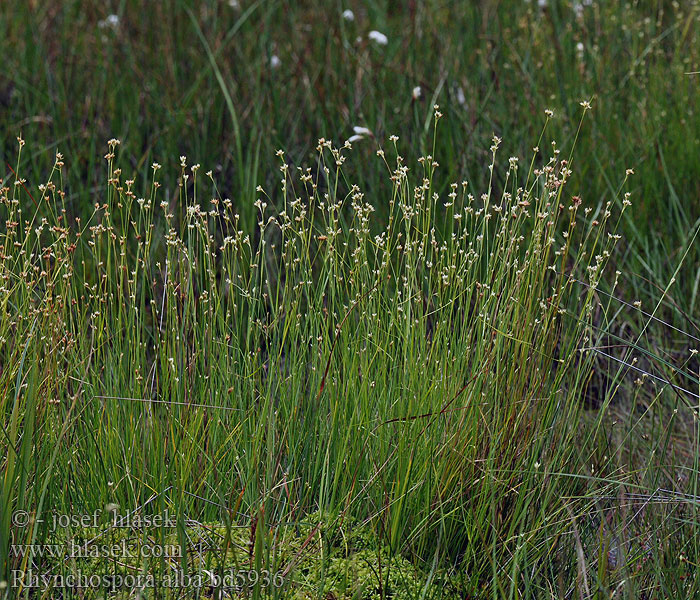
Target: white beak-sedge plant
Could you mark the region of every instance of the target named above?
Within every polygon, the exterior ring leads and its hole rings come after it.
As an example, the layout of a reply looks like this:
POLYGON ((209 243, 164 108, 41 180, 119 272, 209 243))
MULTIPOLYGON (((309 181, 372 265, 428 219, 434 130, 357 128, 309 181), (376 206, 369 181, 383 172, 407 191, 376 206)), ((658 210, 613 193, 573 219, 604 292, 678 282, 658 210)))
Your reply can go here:
MULTIPOLYGON (((157 162, 143 198, 114 162, 118 140, 109 141, 107 187, 88 218, 71 217, 65 208, 60 155, 34 210, 26 212, 24 184, 3 184, 0 270, 0 409, 6 417, 2 438, 2 578, 30 563, 10 553, 11 543, 52 539, 39 523, 49 512, 90 512, 111 502, 132 510, 171 510, 177 517, 177 540, 185 554, 176 561, 139 562, 139 569, 198 568, 209 563, 191 548, 194 522, 228 524, 220 564, 252 560, 285 575, 283 597, 316 597, 323 591, 346 594, 369 588, 430 597, 430 581, 450 581, 451 590, 532 598, 550 586, 581 585, 572 519, 591 505, 584 479, 576 477, 582 458, 581 410, 592 362, 590 352, 597 287, 616 241, 612 203, 588 206, 566 188, 573 158, 561 159, 559 148, 537 149, 524 173, 515 157, 501 169, 494 136, 489 188, 479 195, 467 182, 442 183, 434 156, 421 157, 414 172, 399 154, 398 138, 392 137, 392 151, 377 149, 389 177, 387 188, 364 191, 348 181, 343 166, 352 145, 319 140, 315 167, 292 169, 280 151, 281 190, 270 195, 258 187, 256 229, 243 231, 234 201, 221 195, 212 176, 182 159, 176 195, 164 195, 157 162), (345 566, 342 577, 334 560, 354 543, 347 530, 370 531, 377 567, 345 566), (295 544, 282 523, 314 522, 295 544), (32 512, 33 523, 23 530, 12 525, 17 510, 32 512), (377 203, 389 205, 386 221, 374 217, 377 203), (250 532, 247 545, 231 531, 240 525, 250 532), (405 577, 406 564, 423 577, 405 577)), ((58 564, 47 559, 42 566, 55 572, 58 564)))

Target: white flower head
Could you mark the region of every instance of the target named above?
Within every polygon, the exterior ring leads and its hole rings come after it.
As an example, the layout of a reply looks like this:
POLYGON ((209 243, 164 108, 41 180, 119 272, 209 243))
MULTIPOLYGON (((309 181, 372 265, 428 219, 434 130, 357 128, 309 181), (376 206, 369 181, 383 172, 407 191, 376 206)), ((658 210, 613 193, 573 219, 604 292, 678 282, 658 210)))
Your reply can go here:
POLYGON ((347 142, 352 143, 363 139, 367 137, 374 137, 373 132, 369 128, 362 126, 353 126, 354 135, 348 138, 347 142))
POLYGON ((462 87, 461 86, 457 88, 457 102, 462 106, 466 105, 466 99, 464 91, 462 87))
POLYGON ((373 136, 373 133, 369 128, 361 126, 355 126, 354 125, 353 130, 356 135, 363 136, 373 136))
POLYGON ((355 17, 353 11, 349 9, 345 9, 342 14, 342 18, 347 21, 350 22, 354 21, 355 17))
POLYGON ((368 38, 373 41, 380 45, 388 45, 388 39, 386 35, 376 30, 371 30, 368 35, 368 38))
POLYGON ((120 19, 117 14, 109 14, 105 19, 98 22, 98 27, 101 29, 110 28, 115 30, 119 27, 120 19))
POLYGON ((412 91, 412 96, 413 100, 416 100, 420 98, 422 94, 422 91, 421 86, 415 86, 412 91))
POLYGON ((272 55, 269 62, 270 66, 272 69, 276 69, 280 67, 282 63, 281 59, 276 55, 272 55))

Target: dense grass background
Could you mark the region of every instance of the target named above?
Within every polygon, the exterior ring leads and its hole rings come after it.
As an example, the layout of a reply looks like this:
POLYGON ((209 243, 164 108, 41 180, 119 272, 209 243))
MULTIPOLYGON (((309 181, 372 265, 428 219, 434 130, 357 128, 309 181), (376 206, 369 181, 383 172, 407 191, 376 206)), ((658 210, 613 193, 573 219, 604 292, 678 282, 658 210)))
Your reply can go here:
POLYGON ((18 533, 10 524, 12 510, 78 512, 109 503, 170 507, 179 516, 178 539, 192 544, 208 521, 241 552, 207 559, 280 566, 307 560, 277 597, 401 593, 408 597, 691 597, 697 592, 698 368, 700 281, 700 183, 699 2, 473 2, 123 2, 20 3, 0 13, 0 171, 7 186, 3 211, 3 312, 0 324, 3 430, 2 553, 10 542, 51 539, 40 527, 18 533), (582 203, 574 235, 565 238, 567 210, 548 238, 521 215, 498 236, 500 222, 455 221, 445 201, 458 181, 457 205, 470 205, 460 182, 466 180, 479 208, 486 192, 505 207, 522 185, 541 211, 550 189, 527 169, 547 165, 554 139, 572 164, 561 204, 582 203), (610 208, 616 244, 602 234, 608 268, 596 294, 587 286, 597 238, 583 235, 610 208), (451 233, 462 225, 490 251, 472 265, 454 254, 451 233), (369 128, 338 172, 328 148, 319 160, 319 137, 341 146, 357 125, 369 128), (414 256, 392 245, 385 265, 374 239, 389 223, 417 244, 414 256), (258 223, 261 196, 280 224, 306 206, 316 206, 281 233, 258 223), (229 407, 224 413, 103 398, 99 395, 229 407), (387 168, 396 169, 391 133, 410 178, 388 181, 387 168), (19 208, 36 220, 25 234, 10 225, 19 208), (207 211, 211 196, 219 199, 216 218, 186 210, 197 202, 207 211), (324 192, 344 205, 338 212, 320 206, 324 192), (36 265, 48 246, 49 284, 36 265), (437 175, 417 158, 428 154, 440 161, 437 175), (386 46, 367 39, 370 29, 387 34, 386 46), (495 168, 490 147, 495 133, 501 140, 495 168), (280 166, 290 172, 287 193, 280 187, 280 166), (424 174, 429 183, 420 199, 412 197, 424 174), (106 163, 107 139, 122 140, 106 163), (513 275, 512 257, 519 256, 524 275, 513 275), (550 264, 582 281, 555 277, 550 264), (580 130, 582 99, 592 103, 580 130), (543 134, 544 109, 555 111, 543 134), (231 235, 229 254, 215 250, 231 235), (444 114, 435 130, 433 104, 444 114), (516 176, 508 156, 521 158, 516 176), (38 189, 50 176, 56 188, 38 189), (385 147, 388 165, 374 154, 385 147), (27 187, 14 185, 14 169, 27 187))

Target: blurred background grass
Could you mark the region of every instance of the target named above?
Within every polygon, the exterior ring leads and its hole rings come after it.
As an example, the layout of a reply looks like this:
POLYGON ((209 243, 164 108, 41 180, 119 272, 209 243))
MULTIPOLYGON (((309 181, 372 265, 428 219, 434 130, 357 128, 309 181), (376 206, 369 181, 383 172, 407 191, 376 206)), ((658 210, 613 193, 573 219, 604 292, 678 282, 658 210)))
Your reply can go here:
MULTIPOLYGON (((574 184, 590 200, 610 200, 614 183, 628 167, 636 171, 632 191, 635 210, 626 225, 633 271, 662 284, 667 280, 700 212, 700 120, 697 109, 700 75, 687 74, 700 68, 699 2, 621 2, 408 1, 404 2, 235 1, 91 2, 66 0, 54 3, 27 2, 7 4, 0 17, 0 43, 4 67, 0 75, 0 153, 4 172, 16 155, 16 136, 21 134, 29 144, 21 170, 31 184, 47 177, 56 147, 66 156, 69 210, 79 213, 102 194, 104 142, 113 136, 122 139, 121 167, 144 177, 153 159, 175 167, 181 154, 215 171, 223 192, 252 220, 254 186, 278 178, 270 162, 274 150, 282 146, 293 164, 304 164, 320 136, 339 141, 349 138, 355 125, 368 126, 382 143, 389 134, 400 133, 402 148, 416 156, 426 151, 428 118, 436 101, 447 116, 436 147, 443 171, 481 186, 487 175, 489 141, 494 132, 505 140, 503 155, 527 156, 541 129, 545 107, 557 114, 550 134, 563 145, 570 141, 577 125, 580 99, 593 98, 594 110, 577 145, 574 184), (371 29, 387 35, 386 46, 367 39, 371 29), (354 14, 352 22, 341 15, 349 8, 354 14), (415 86, 422 88, 420 99, 413 96, 415 86)), ((698 250, 678 283, 685 293, 677 297, 691 313, 696 307, 698 250)), ((369 190, 380 175, 378 161, 366 161, 355 179, 369 190)))

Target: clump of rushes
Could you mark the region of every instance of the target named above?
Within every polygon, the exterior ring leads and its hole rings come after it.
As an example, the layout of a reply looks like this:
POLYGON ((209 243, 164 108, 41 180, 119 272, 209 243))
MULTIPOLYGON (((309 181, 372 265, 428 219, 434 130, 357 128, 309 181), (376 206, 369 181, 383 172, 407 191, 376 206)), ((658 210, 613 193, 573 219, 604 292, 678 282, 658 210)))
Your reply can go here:
MULTIPOLYGON (((576 477, 580 453, 579 414, 592 359, 583 349, 590 344, 595 289, 616 241, 613 205, 588 206, 566 189, 573 162, 556 147, 536 149, 526 168, 514 157, 501 166, 493 137, 490 187, 480 194, 465 181, 441 184, 437 159, 425 155, 412 171, 400 155, 398 138, 376 153, 386 167, 389 185, 369 195, 346 181, 342 167, 352 143, 318 142, 316 166, 293 171, 280 151, 281 191, 274 199, 258 187, 256 231, 243 231, 232 200, 221 196, 211 175, 181 157, 178 198, 161 195, 158 163, 143 198, 114 162, 118 141, 109 141, 107 189, 88 218, 70 218, 65 209, 60 154, 50 179, 28 203, 29 183, 2 183, 2 217, 7 226, 0 238, 0 409, 6 420, 2 441, 2 547, 5 575, 19 564, 6 553, 10 539, 42 539, 42 526, 12 529, 12 511, 89 511, 113 501, 122 507, 167 506, 183 520, 222 521, 221 506, 234 521, 252 515, 272 558, 276 525, 322 514, 323 524, 305 548, 322 556, 342 541, 337 534, 346 522, 371 529, 391 556, 406 558, 425 573, 452 567, 465 591, 537 589, 549 582, 565 589, 579 581, 570 520, 585 508, 585 486, 576 477), (372 218, 377 203, 389 204, 387 222, 372 218), (575 286, 573 275, 590 286, 575 286)), ((394 580, 391 559, 383 558, 377 572, 378 585, 394 580)), ((435 106, 435 137, 440 113, 435 106)))

